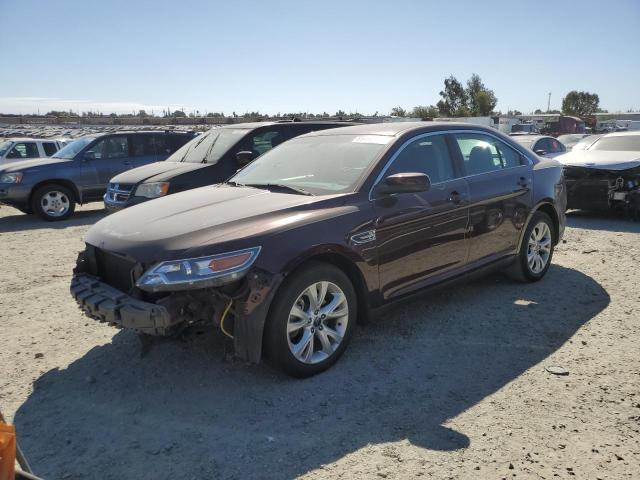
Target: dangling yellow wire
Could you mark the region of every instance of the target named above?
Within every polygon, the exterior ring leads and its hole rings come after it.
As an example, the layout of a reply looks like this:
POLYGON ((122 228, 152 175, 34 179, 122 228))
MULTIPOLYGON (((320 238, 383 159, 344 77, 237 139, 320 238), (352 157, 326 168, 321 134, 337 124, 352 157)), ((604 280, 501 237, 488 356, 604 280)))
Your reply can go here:
POLYGON ((230 333, 225 330, 224 325, 224 321, 232 305, 233 301, 234 300, 230 300, 229 304, 228 304, 223 313, 221 317, 220 324, 220 328, 224 334, 230 338, 235 338, 230 333))

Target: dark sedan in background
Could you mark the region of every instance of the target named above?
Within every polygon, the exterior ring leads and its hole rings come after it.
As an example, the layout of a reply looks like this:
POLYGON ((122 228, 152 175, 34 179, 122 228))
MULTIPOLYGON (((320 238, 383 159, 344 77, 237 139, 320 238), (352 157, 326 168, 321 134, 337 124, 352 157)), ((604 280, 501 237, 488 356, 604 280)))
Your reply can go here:
POLYGON ((135 131, 137 132, 121 132, 86 136, 72 142, 48 158, 19 161, 0 166, 0 203, 12 206, 26 213, 35 213, 45 220, 52 221, 64 220, 73 214, 77 202, 81 204, 101 200, 110 178, 123 171, 165 159, 195 136, 189 132, 135 131))
POLYGON ((355 124, 341 121, 279 121, 275 122, 256 122, 231 125, 213 129, 189 143, 166 160, 128 171, 112 178, 104 198, 105 207, 111 211, 117 210, 170 194, 217 183, 227 179, 239 169, 267 151, 292 138, 314 131, 346 126, 355 124))
POLYGON ((519 281, 540 281, 550 266, 554 248, 565 231, 565 194, 561 166, 554 160, 542 159, 495 130, 467 124, 422 122, 364 125, 320 131, 301 136, 272 149, 223 184, 191 190, 126 209, 99 221, 89 230, 72 279, 71 292, 82 309, 93 318, 148 335, 172 336, 192 325, 214 325, 233 339, 237 356, 258 363, 264 354, 270 362, 293 376, 308 376, 329 368, 346 349, 357 320, 364 321, 377 308, 418 291, 474 272, 502 268, 519 281))

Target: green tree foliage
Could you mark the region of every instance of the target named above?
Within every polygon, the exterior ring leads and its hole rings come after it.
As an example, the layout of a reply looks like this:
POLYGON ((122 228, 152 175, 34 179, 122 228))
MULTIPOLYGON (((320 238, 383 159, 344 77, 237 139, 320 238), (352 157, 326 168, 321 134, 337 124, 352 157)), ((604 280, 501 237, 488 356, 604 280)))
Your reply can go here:
POLYGON ((428 119, 438 117, 439 111, 436 106, 431 105, 429 106, 416 106, 411 113, 411 117, 424 119, 428 119))
POLYGON ((473 74, 467 82, 466 89, 453 75, 444 80, 445 88, 440 92, 441 100, 437 103, 437 107, 441 116, 455 117, 470 116, 489 116, 493 112, 498 100, 494 92, 486 87, 478 74, 473 74))
POLYGON ((391 113, 392 116, 403 117, 407 116, 406 115, 406 110, 399 106, 392 108, 391 113))
POLYGON ((444 80, 445 88, 439 93, 442 98, 437 104, 439 112, 442 116, 451 117, 460 117, 469 115, 468 104, 468 96, 466 91, 460 82, 452 75, 448 78, 444 80))
POLYGON ((574 90, 568 93, 564 98, 562 104, 562 111, 564 114, 573 115, 581 118, 590 116, 599 110, 599 98, 597 94, 592 94, 588 92, 574 90))
POLYGON ((483 83, 479 75, 474 73, 467 82, 467 87, 466 91, 468 98, 468 108, 472 116, 489 116, 493 111, 497 103, 497 99, 493 91, 487 88, 483 83))
POLYGON ((174 117, 185 117, 187 116, 184 111, 180 110, 176 110, 172 112, 171 111, 171 116, 174 117))

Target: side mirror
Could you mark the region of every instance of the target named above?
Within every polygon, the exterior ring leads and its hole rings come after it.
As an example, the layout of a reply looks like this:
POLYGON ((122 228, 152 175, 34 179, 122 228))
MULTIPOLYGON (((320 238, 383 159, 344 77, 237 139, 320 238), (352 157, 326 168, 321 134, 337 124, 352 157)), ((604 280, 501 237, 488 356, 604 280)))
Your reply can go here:
POLYGON ((375 192, 379 195, 388 195, 400 193, 415 193, 428 191, 431 185, 430 178, 425 173, 419 173, 412 172, 408 173, 400 173, 388 176, 376 186, 375 192))
POLYGON ((253 152, 249 151, 241 151, 237 153, 236 152, 236 157, 237 163, 239 167, 243 167, 245 166, 253 160, 253 152))
POLYGON ((539 149, 535 150, 535 153, 541 156, 544 156, 546 153, 546 151, 542 149, 539 149))
POLYGON ((94 160, 96 157, 96 155, 94 151, 90 150, 86 152, 85 151, 83 158, 85 160, 94 160))

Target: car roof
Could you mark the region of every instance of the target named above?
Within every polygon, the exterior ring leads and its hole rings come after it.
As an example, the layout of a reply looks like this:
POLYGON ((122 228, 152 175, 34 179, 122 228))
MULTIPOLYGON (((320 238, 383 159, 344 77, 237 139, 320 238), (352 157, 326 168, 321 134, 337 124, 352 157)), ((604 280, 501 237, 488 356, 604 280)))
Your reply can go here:
POLYGON ((306 135, 310 136, 341 135, 369 135, 398 136, 414 130, 436 131, 454 129, 475 129, 490 132, 496 132, 496 130, 481 125, 459 122, 443 122, 417 121, 415 122, 396 122, 365 124, 312 132, 306 135))
POLYGON ((40 138, 18 137, 10 137, 8 138, 0 139, 0 141, 12 141, 16 142, 37 141, 42 141, 51 142, 58 141, 57 139, 49 138, 40 138))
POLYGON ((610 137, 629 136, 636 136, 640 135, 640 131, 634 130, 630 131, 614 132, 603 135, 603 137, 610 137))
POLYGON ((265 126, 280 125, 337 125, 343 125, 347 126, 352 125, 360 125, 356 122, 352 122, 335 120, 303 121, 295 121, 286 120, 282 121, 249 122, 233 124, 225 124, 219 128, 234 129, 253 129, 265 126))

